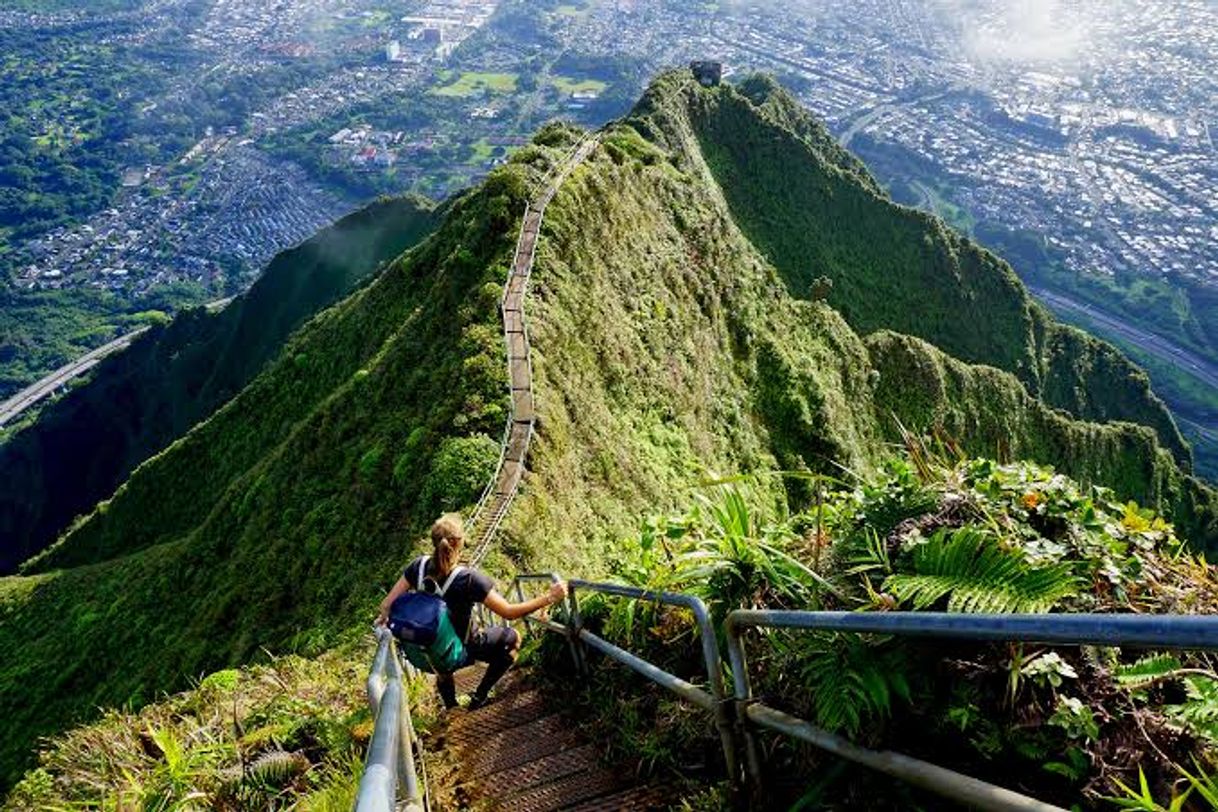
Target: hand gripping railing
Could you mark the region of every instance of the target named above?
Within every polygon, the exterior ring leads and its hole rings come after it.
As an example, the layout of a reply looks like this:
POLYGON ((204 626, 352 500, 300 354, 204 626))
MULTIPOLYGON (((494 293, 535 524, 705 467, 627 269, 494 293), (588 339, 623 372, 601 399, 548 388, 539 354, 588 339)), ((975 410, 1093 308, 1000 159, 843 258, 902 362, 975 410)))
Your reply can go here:
MULTIPOLYGON (((577 666, 582 672, 586 667, 582 646, 589 646, 676 694, 683 699, 712 713, 719 732, 728 775, 737 775, 737 754, 733 720, 722 678, 722 663, 713 627, 705 604, 695 596, 646 590, 622 585, 572 580, 568 582, 569 626, 552 620, 529 619, 530 623, 564 635, 572 642, 572 651, 577 666), (700 635, 710 691, 700 688, 609 642, 583 627, 579 611, 578 594, 585 591, 689 609, 693 615, 700 635)), ((559 578, 551 573, 519 575, 515 581, 518 598, 523 599, 523 584, 532 581, 556 582, 559 578)))
POLYGON ((376 719, 356 802, 356 812, 424 812, 425 803, 415 768, 415 748, 416 740, 403 680, 403 671, 392 635, 385 627, 377 627, 378 649, 366 683, 369 705, 376 719))
POLYGON ((754 787, 760 786, 761 768, 750 726, 776 731, 975 808, 1003 812, 1041 812, 1060 808, 900 753, 870 751, 795 717, 753 701, 742 637, 744 630, 758 627, 994 641, 1145 647, 1159 649, 1218 649, 1218 618, 1194 616, 1100 615, 993 615, 922 612, 812 612, 736 610, 726 620, 727 647, 735 685, 738 719, 744 732, 747 773, 754 787))

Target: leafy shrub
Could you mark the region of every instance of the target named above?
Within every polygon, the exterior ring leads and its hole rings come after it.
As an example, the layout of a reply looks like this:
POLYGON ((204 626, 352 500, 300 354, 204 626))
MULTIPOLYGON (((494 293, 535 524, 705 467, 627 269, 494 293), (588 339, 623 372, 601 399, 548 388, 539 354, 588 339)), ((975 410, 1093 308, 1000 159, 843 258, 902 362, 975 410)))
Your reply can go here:
POLYGON ((498 442, 485 435, 480 434, 466 437, 448 438, 442 441, 433 458, 420 501, 429 506, 431 513, 452 511, 471 503, 476 499, 493 472, 499 457, 500 447, 498 442))

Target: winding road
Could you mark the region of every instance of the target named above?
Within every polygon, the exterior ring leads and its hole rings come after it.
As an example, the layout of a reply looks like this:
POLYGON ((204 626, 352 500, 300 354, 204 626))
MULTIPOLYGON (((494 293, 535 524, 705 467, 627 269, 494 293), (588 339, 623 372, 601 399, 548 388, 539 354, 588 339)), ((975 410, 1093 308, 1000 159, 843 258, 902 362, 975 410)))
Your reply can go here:
POLYGON ((1101 328, 1129 341, 1148 353, 1173 365, 1208 385, 1218 390, 1218 366, 1197 355, 1153 334, 1144 331, 1088 305, 1042 288, 1029 287, 1030 292, 1045 303, 1052 309, 1061 313, 1080 315, 1101 328))
MULTIPOLYGON (((10 423, 30 408, 76 378, 88 372, 106 357, 127 348, 140 336, 147 332, 148 327, 142 327, 95 349, 58 369, 20 392, 0 405, 0 429, 10 423)), ((209 312, 217 312, 229 304, 236 297, 229 297, 204 305, 209 312)))
POLYGON ((133 341, 150 328, 144 327, 120 337, 94 350, 64 366, 23 390, 0 406, 0 427, 5 426, 28 409, 77 377, 90 370, 107 356, 127 348, 133 341))

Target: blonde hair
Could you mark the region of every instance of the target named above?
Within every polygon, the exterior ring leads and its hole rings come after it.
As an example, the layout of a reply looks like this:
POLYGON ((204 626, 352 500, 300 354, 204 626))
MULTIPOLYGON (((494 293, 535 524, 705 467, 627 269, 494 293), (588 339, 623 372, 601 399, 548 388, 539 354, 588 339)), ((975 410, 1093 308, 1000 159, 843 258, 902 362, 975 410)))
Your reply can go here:
POLYGON ((464 535, 463 523, 459 514, 451 513, 442 516, 432 524, 431 537, 433 544, 433 560, 437 579, 444 580, 458 564, 463 547, 464 535))

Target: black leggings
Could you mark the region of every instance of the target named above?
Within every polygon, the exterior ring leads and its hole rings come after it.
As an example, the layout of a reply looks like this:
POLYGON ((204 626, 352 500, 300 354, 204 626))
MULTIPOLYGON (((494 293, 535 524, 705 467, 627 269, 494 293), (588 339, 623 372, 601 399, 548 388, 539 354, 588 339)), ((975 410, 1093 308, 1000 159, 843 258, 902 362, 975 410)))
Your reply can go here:
MULTIPOLYGON (((520 635, 510 627, 494 626, 487 629, 479 629, 472 633, 465 644, 466 656, 462 668, 481 662, 487 663, 487 669, 475 693, 475 698, 485 699, 493 686, 509 669, 515 661, 520 645, 520 635)), ((437 688, 446 707, 452 708, 457 705, 456 692, 453 674, 437 675, 437 688)))

